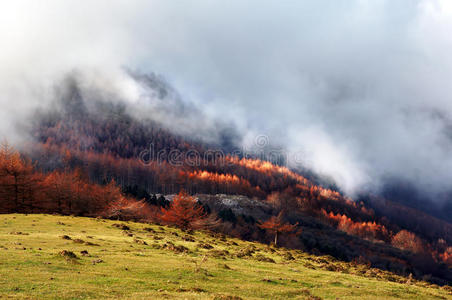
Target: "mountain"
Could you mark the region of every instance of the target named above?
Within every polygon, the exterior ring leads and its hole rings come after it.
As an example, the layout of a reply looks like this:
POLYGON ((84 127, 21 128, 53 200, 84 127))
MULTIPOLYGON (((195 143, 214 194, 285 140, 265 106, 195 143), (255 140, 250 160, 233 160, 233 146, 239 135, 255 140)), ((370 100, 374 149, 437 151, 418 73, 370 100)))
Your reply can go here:
MULTIPOLYGON (((154 75, 134 75, 146 92, 142 102, 128 103, 85 86, 74 77, 70 77, 63 82, 52 106, 37 111, 29 128, 30 142, 21 149, 23 154, 31 159, 34 170, 40 174, 33 183, 37 190, 28 196, 38 198, 44 193, 48 199, 59 202, 58 213, 92 216, 101 215, 114 201, 108 199, 121 199, 115 185, 128 197, 145 201, 147 208, 131 218, 141 219, 154 218, 173 195, 183 190, 194 196, 207 212, 221 221, 215 230, 241 239, 271 242, 272 235, 258 226, 275 215, 282 215, 285 223, 297 224, 298 234, 288 234, 280 238, 281 245, 304 250, 316 254, 327 254, 345 261, 359 261, 381 269, 425 279, 441 284, 452 282, 452 225, 425 212, 372 195, 365 195, 357 199, 350 199, 337 190, 323 186, 312 177, 308 178, 274 161, 268 161, 250 153, 241 153, 237 151, 241 137, 237 130, 219 122, 210 120, 196 109, 178 100, 177 95, 162 79, 154 75), (189 136, 177 126, 194 122, 199 132, 189 136), (63 195, 69 193, 74 195, 69 202, 66 196, 56 197, 57 191, 63 195), (67 182, 67 188, 55 190, 55 181, 62 187, 67 182), (154 194, 160 194, 165 197, 158 201, 154 194)), ((15 207, 12 199, 8 211, 15 208, 23 212, 34 212, 40 209, 50 213, 53 206, 42 201, 35 205, 31 199, 21 206, 16 192, 15 207)), ((32 190, 31 183, 22 190, 32 190)), ((27 199, 24 192, 21 199, 27 199)))

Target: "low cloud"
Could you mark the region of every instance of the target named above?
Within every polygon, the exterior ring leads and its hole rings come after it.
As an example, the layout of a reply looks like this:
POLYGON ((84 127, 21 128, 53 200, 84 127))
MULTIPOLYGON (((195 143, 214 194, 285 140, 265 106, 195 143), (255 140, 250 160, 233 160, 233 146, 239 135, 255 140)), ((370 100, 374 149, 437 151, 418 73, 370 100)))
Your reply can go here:
MULTIPOLYGON (((74 70, 86 74, 87 86, 94 85, 133 103, 143 100, 143 87, 125 68, 147 73, 161 74, 174 88, 171 100, 192 104, 207 123, 194 117, 171 125, 184 133, 215 137, 216 120, 229 124, 241 132, 244 145, 257 133, 269 135, 269 139, 295 153, 304 152, 304 164, 320 174, 334 178, 340 187, 350 195, 365 190, 376 190, 385 185, 386 178, 396 178, 413 183, 421 190, 437 194, 447 191, 452 180, 452 104, 450 100, 452 71, 452 6, 447 0, 429 1, 325 1, 303 2, 231 1, 222 3, 207 1, 186 2, 176 4, 165 1, 98 1, 48 1, 17 1, 0 4, 0 66, 0 100, 2 105, 0 133, 13 136, 16 120, 26 117, 26 112, 48 102, 61 78, 74 70)), ((165 105, 147 107, 142 113, 157 111, 172 115, 165 105)))

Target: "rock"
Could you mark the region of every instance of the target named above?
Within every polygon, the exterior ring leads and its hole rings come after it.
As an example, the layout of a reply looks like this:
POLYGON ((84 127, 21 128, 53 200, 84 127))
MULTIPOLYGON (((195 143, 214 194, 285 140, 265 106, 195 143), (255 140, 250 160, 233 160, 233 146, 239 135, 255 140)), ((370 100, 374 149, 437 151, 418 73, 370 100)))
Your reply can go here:
POLYGON ((93 265, 104 262, 102 259, 95 259, 97 260, 93 260, 92 263, 93 265))

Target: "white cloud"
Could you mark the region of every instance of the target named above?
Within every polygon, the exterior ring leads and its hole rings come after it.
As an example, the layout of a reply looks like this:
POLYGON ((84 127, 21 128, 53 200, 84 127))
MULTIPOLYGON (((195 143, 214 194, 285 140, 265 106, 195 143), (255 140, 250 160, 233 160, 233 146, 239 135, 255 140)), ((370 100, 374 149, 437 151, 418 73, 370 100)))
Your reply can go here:
POLYGON ((445 190, 452 179, 451 135, 452 104, 450 100, 452 71, 452 6, 448 0, 392 1, 229 1, 223 2, 199 1, 175 2, 163 1, 4 1, 0 6, 0 99, 2 106, 0 132, 9 132, 14 127, 10 116, 22 116, 21 112, 49 98, 53 84, 65 73, 75 68, 95 75, 96 82, 108 90, 116 91, 133 102, 139 100, 140 90, 122 71, 123 66, 161 73, 173 84, 185 100, 205 106, 205 113, 214 118, 232 119, 243 131, 275 134, 273 140, 284 143, 290 150, 309 149, 312 169, 334 177, 341 186, 350 193, 370 184, 378 185, 381 179, 389 175, 407 179, 438 191, 445 190))

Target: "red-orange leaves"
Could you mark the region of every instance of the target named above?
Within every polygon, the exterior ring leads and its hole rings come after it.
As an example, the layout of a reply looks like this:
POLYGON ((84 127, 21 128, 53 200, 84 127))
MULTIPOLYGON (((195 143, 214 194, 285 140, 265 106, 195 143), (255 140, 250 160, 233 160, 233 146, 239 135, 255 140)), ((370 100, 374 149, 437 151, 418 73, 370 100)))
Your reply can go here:
POLYGON ((184 192, 180 192, 179 194, 175 196, 169 208, 166 209, 164 208, 161 209, 162 213, 161 219, 166 223, 173 224, 183 229, 189 229, 193 228, 193 224, 198 221, 207 217, 203 207, 197 203, 196 199, 184 192))
POLYGON ((271 217, 266 221, 258 225, 260 228, 272 233, 275 235, 274 242, 274 243, 277 247, 278 243, 278 235, 281 233, 288 233, 293 232, 296 230, 298 223, 293 225, 289 223, 285 223, 283 220, 283 216, 282 212, 277 215, 278 216, 273 216, 271 217))

